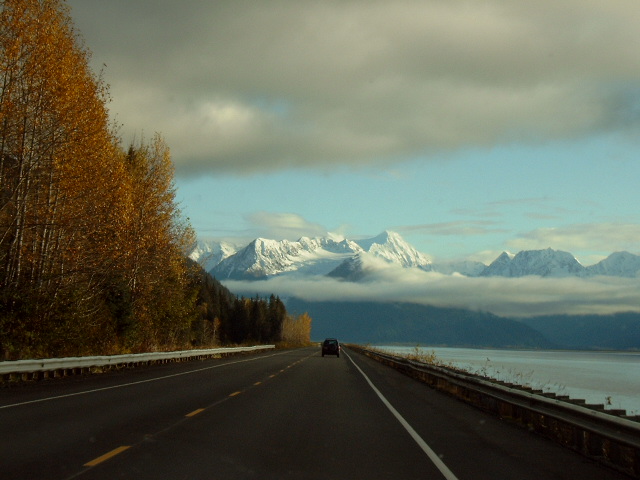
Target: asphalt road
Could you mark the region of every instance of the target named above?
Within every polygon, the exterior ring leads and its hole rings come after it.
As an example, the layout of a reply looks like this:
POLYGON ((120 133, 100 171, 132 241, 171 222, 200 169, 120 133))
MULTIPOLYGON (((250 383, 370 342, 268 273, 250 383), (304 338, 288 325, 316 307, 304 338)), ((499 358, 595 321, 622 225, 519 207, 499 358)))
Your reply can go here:
POLYGON ((562 479, 600 480, 628 478, 528 432, 490 416, 347 349, 340 357, 321 357, 319 347, 141 368, 105 374, 46 381, 0 389, 0 478, 4 480, 23 479, 254 479, 441 479, 480 480, 515 479, 519 480, 562 479))

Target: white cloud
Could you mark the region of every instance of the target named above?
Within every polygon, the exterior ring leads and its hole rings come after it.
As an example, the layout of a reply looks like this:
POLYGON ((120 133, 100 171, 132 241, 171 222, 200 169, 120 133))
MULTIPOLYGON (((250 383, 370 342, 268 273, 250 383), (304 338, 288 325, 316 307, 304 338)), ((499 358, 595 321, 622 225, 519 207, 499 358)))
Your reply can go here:
POLYGON ((527 232, 508 242, 508 246, 515 251, 524 250, 551 248, 570 251, 600 251, 604 252, 627 251, 636 254, 640 253, 640 224, 600 223, 592 224, 577 224, 554 228, 542 228, 527 232))
POLYGON ((252 230, 256 231, 258 236, 275 239, 281 239, 296 240, 304 236, 310 237, 323 236, 327 236, 327 229, 321 225, 307 221, 301 215, 294 213, 276 213, 263 211, 259 211, 247 216, 246 220, 253 226, 252 230))
POLYGON ((463 220, 455 221, 418 225, 394 227, 401 233, 416 233, 437 236, 458 236, 481 235, 500 233, 505 233, 504 229, 499 228, 499 223, 494 221, 463 220))

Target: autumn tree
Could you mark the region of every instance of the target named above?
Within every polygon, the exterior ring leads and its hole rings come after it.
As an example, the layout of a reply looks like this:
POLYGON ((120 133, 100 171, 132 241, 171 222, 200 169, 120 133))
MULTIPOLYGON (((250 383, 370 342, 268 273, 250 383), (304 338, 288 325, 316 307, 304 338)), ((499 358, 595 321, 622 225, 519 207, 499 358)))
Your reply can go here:
POLYGON ((294 346, 309 345, 310 343, 311 328, 312 320, 308 313, 305 313, 295 317, 289 315, 284 319, 282 334, 282 342, 287 345, 294 346))
POLYGON ((109 122, 107 87, 88 67, 89 54, 72 26, 68 8, 62 0, 0 0, 0 359, 174 349, 196 343, 226 342, 274 342, 280 340, 286 312, 280 299, 238 299, 216 282, 205 279, 186 257, 195 237, 190 225, 183 220, 175 198, 174 171, 169 147, 159 134, 123 149, 109 122))
POLYGON ((33 355, 44 354, 46 349, 57 351, 74 350, 103 338, 106 318, 97 314, 102 305, 98 298, 104 285, 105 274, 118 258, 117 247, 126 213, 121 182, 124 172, 108 123, 105 85, 88 69, 88 54, 75 35, 66 6, 58 0, 4 0, 0 12, 0 301, 3 313, 0 318, 1 354, 6 357, 18 350, 33 355))
POLYGON ((130 296, 132 315, 136 320, 126 334, 130 346, 146 350, 154 350, 163 346, 184 344, 188 339, 197 292, 190 289, 186 257, 195 240, 195 236, 190 226, 183 221, 175 199, 174 171, 169 148, 161 136, 157 133, 149 144, 131 145, 126 155, 125 161, 128 172, 130 202, 133 207, 127 225, 127 256, 125 272, 126 283, 130 296))

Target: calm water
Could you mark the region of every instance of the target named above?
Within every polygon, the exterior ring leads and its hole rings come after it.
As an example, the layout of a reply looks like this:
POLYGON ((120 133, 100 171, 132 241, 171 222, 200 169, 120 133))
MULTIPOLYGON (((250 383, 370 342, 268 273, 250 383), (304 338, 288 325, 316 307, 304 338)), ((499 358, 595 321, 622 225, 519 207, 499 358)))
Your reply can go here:
MULTIPOLYGON (((624 409, 630 415, 640 415, 640 353, 616 352, 535 351, 474 349, 429 347, 419 347, 420 351, 426 353, 434 352, 439 360, 471 372, 548 391, 578 399, 585 399, 588 403, 605 404, 607 408, 624 409)), ((401 354, 414 353, 417 347, 391 347, 385 346, 377 348, 401 354)))

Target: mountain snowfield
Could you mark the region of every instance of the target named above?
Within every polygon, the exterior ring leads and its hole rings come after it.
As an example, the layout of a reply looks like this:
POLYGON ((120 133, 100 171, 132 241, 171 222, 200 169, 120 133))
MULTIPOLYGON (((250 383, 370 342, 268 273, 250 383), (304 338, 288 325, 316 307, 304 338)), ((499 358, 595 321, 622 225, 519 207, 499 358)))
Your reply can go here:
POLYGON ((543 277, 552 277, 579 276, 586 273, 586 268, 582 266, 572 254, 562 251, 557 251, 550 248, 544 250, 522 251, 514 256, 503 253, 485 269, 481 272, 480 276, 493 276, 516 277, 531 275, 535 275, 543 277))
POLYGON ((218 279, 256 279, 288 273, 296 273, 304 275, 325 275, 342 261, 355 255, 361 248, 354 242, 346 240, 338 241, 328 238, 321 238, 311 239, 306 236, 295 242, 284 240, 280 241, 261 238, 256 239, 242 249, 224 259, 209 271, 218 279))
POLYGON ((197 262, 208 272, 226 258, 236 253, 239 247, 227 242, 213 242, 199 241, 195 247, 190 253, 188 257, 197 262))
POLYGON ((396 232, 386 231, 373 238, 357 240, 339 239, 328 237, 309 238, 304 236, 297 241, 258 238, 242 248, 223 242, 200 242, 190 255, 191 259, 201 264, 207 271, 220 280, 254 280, 286 275, 306 277, 325 276, 354 281, 361 280, 368 275, 389 267, 420 270, 448 275, 456 274, 471 277, 520 277, 531 276, 561 278, 572 277, 610 276, 632 278, 640 276, 640 256, 625 252, 615 252, 597 264, 585 268, 571 253, 552 249, 522 251, 515 255, 504 252, 489 265, 471 261, 453 263, 433 264, 429 257, 408 243, 396 232))

